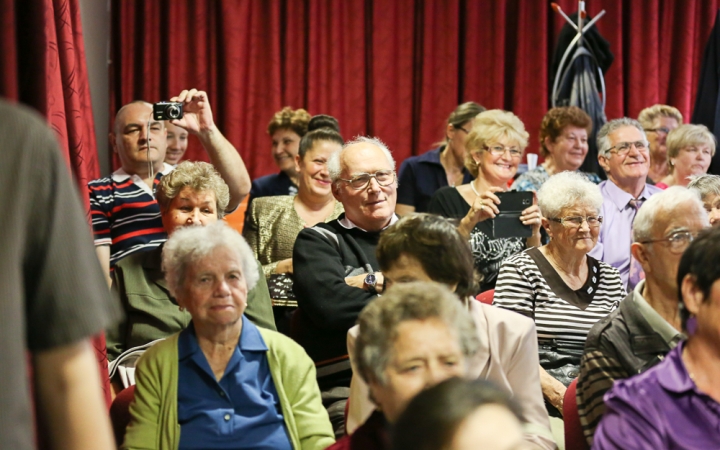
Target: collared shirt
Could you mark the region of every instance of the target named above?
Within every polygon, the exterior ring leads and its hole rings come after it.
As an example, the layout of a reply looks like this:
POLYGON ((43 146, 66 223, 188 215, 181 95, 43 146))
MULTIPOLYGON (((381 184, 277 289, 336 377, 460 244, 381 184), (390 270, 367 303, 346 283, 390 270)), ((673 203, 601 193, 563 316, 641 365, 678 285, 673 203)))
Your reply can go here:
POLYGON ((605 395, 604 399, 607 409, 595 435, 592 449, 624 449, 628 450, 641 449, 720 449, 720 404, 698 389, 682 359, 683 341, 665 357, 663 362, 642 374, 628 379, 617 381, 612 389, 605 395))
POLYGON ((650 325, 653 330, 660 335, 665 342, 673 349, 685 336, 677 330, 668 322, 647 302, 642 295, 645 283, 643 279, 635 288, 633 294, 633 299, 640 313, 643 317, 650 325))
POLYGON ((268 349, 257 328, 243 315, 241 336, 222 378, 218 382, 198 342, 192 322, 180 335, 178 342, 179 370, 178 377, 178 421, 181 427, 180 449, 292 449, 284 422, 279 399, 269 367, 266 353, 268 349))
MULTIPOLYGON (((355 228, 356 228, 365 232, 369 232, 367 230, 363 229, 358 226, 353 222, 344 214, 338 219, 338 223, 343 227, 349 230, 355 228)), ((390 220, 389 224, 383 227, 381 231, 386 229, 392 225, 399 220, 397 215, 393 213, 393 215, 390 220)))
MULTIPOLYGON (((397 202, 404 205, 415 206, 415 212, 427 212, 429 202, 433 194, 440 188, 448 185, 447 174, 440 161, 440 154, 448 148, 444 145, 426 153, 408 158, 402 163, 399 172, 397 202)), ((461 184, 466 184, 474 179, 467 169, 463 168, 463 179, 461 184)))
MULTIPOLYGON (((160 209, 153 192, 140 176, 129 174, 121 168, 114 172, 110 177, 106 177, 89 182, 88 187, 95 246, 110 245, 110 262, 112 266, 120 259, 135 252, 149 250, 162 244, 167 238, 160 216, 160 209)), ((154 187, 156 188, 162 177, 173 170, 173 166, 164 163, 163 168, 154 178, 154 187)))
MULTIPOLYGON (((590 256, 603 261, 618 269, 624 286, 627 286, 630 271, 631 259, 630 247, 632 243, 632 225, 637 211, 629 202, 634 199, 630 194, 622 190, 610 180, 604 180, 599 186, 604 199, 600 212, 603 220, 597 244, 589 253, 590 256)), ((663 191, 659 188, 646 184, 638 199, 647 200, 656 193, 663 191)))

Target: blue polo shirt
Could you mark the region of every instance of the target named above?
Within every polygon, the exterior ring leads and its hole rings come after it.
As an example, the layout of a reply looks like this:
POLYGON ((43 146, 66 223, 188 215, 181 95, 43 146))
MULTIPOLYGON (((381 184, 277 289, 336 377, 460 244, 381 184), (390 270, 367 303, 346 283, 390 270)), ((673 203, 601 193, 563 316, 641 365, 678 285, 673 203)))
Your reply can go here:
MULTIPOLYGON (((440 188, 448 185, 446 172, 440 161, 440 154, 447 147, 444 145, 423 154, 408 158, 401 164, 398 183, 397 203, 407 205, 414 206, 416 212, 427 212, 428 205, 431 197, 440 188)), ((469 183, 473 178, 467 169, 463 169, 463 184, 469 183)))
POLYGON ((192 322, 180 335, 178 342, 179 366, 178 395, 178 421, 181 427, 181 432, 179 449, 272 449, 291 450, 292 446, 285 426, 279 398, 270 372, 266 353, 268 349, 257 327, 243 315, 241 337, 220 381, 216 380, 207 360, 199 346, 192 322))

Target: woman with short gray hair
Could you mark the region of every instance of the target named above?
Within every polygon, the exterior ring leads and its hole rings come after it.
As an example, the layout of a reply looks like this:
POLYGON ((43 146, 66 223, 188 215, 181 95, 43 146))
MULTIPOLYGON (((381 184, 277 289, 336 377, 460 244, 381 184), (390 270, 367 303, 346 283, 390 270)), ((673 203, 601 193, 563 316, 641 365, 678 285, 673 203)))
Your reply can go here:
POLYGON ((577 375, 587 333, 594 324, 615 309, 625 294, 620 276, 617 269, 588 255, 597 242, 602 219, 599 213, 603 198, 598 187, 577 172, 563 172, 552 177, 542 186, 538 194, 543 226, 550 237, 550 243, 539 248, 531 248, 506 260, 500 270, 493 304, 532 317, 536 324, 540 350, 541 384, 551 417, 561 417, 565 389, 577 375))
POLYGON ((393 425, 412 398, 423 390, 449 378, 469 376, 471 359, 479 352, 481 345, 475 323, 456 296, 445 285, 424 281, 393 285, 381 296, 372 301, 360 314, 358 320, 359 330, 354 349, 357 372, 368 385, 371 399, 378 405, 380 410, 373 413, 362 426, 327 450, 337 450, 355 448, 389 449, 388 424, 393 425))
POLYGON ((666 140, 669 174, 655 185, 663 189, 669 186, 687 186, 692 176, 706 174, 716 150, 716 141, 712 133, 703 125, 684 124, 676 128, 669 133, 666 140))
POLYGON ((257 448, 322 450, 334 442, 331 424, 322 403, 313 362, 298 344, 277 332, 258 328, 244 316, 248 290, 253 287, 260 277, 252 252, 240 234, 221 221, 202 227, 184 227, 170 236, 163 251, 163 264, 170 290, 180 307, 187 310, 193 319, 187 328, 155 344, 143 354, 137 365, 134 401, 130 406, 131 422, 126 431, 123 449, 154 448, 165 450, 183 448, 257 448))
POLYGON ((711 174, 707 174, 694 177, 687 187, 699 193, 704 207, 708 213, 711 225, 720 225, 720 176, 711 174))

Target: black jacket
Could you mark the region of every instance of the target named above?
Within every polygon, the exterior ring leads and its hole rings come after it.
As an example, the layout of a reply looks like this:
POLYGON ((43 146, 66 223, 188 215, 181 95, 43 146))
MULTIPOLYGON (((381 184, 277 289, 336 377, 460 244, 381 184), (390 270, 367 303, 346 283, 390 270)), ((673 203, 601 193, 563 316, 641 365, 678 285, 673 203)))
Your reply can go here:
POLYGON ((349 286, 345 281, 346 277, 379 270, 375 250, 380 236, 380 232, 366 232, 358 228, 346 229, 338 221, 344 218, 344 214, 337 220, 302 230, 296 240, 293 253, 294 283, 293 287, 298 303, 298 309, 291 326, 293 337, 302 345, 318 367, 318 379, 323 378, 328 371, 323 369, 326 365, 345 359, 347 379, 335 385, 349 385, 349 362, 347 358, 346 333, 355 323, 360 312, 376 296, 360 288, 349 286))

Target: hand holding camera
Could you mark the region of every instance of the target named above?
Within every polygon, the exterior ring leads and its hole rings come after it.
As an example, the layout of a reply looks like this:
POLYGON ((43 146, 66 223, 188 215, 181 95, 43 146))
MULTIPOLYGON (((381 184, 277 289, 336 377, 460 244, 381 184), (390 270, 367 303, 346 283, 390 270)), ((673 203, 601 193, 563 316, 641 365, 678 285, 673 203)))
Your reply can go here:
POLYGON ((153 110, 155 120, 169 120, 172 124, 185 128, 189 133, 198 134, 214 131, 215 127, 211 109, 206 92, 195 89, 184 90, 177 96, 171 98, 169 102, 160 102, 155 104, 153 110), (160 118, 156 115, 156 111, 163 115, 160 118))

